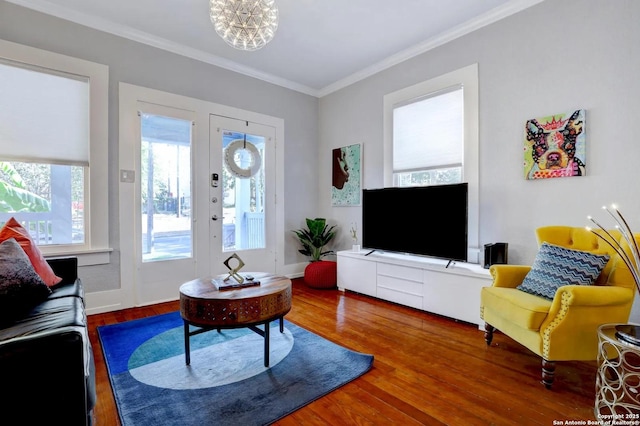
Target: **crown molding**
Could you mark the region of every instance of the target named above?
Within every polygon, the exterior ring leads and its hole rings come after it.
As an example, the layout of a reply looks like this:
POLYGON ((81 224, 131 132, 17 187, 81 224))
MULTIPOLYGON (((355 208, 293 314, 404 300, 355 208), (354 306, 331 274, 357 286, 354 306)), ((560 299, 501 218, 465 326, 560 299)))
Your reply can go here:
POLYGON ((305 94, 318 97, 319 90, 267 73, 258 70, 218 56, 155 36, 141 31, 90 15, 78 12, 68 8, 59 6, 45 0, 5 0, 8 2, 68 21, 144 44, 216 66, 305 94))
POLYGON ((129 27, 118 24, 56 5, 46 0, 5 0, 8 2, 76 23, 91 28, 118 36, 216 66, 305 94, 319 98, 323 97, 428 51, 537 4, 546 0, 513 0, 438 36, 425 41, 391 56, 382 61, 361 70, 318 90, 238 63, 215 55, 139 31, 129 27))
POLYGON ((544 1, 546 0, 515 0, 496 8, 480 16, 435 37, 425 41, 391 56, 386 59, 327 86, 319 90, 318 97, 322 97, 346 87, 426 52, 507 17, 544 1))

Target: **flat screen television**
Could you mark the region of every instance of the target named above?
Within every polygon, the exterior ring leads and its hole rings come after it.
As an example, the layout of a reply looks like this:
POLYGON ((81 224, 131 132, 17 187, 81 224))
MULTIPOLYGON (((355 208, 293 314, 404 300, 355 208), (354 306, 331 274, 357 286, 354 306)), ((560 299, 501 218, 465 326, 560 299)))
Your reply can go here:
POLYGON ((362 207, 362 245, 364 249, 394 252, 427 256, 449 260, 467 261, 468 227, 468 183, 453 184, 419 187, 398 187, 363 190, 362 207))

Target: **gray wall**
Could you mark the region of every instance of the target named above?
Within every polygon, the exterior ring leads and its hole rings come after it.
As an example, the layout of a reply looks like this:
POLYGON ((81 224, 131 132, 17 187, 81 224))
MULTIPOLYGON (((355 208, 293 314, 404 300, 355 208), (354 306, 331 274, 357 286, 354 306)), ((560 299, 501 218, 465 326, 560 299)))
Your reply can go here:
MULTIPOLYGON (((316 186, 318 171, 316 160, 318 100, 313 97, 178 55, 46 15, 0 0, 0 38, 9 41, 108 65, 110 74, 109 95, 109 198, 110 245, 114 250, 110 265, 83 267, 81 273, 88 292, 118 288, 120 283, 119 258, 118 195, 118 83, 124 82, 239 108, 285 119, 285 161, 287 165, 285 172, 285 194, 296 194, 294 203, 285 201, 285 230, 296 229, 304 224, 304 217, 315 214, 318 196, 308 189, 316 186)), ((296 240, 286 233, 285 265, 305 261, 297 252, 296 240)))
MULTIPOLYGON (((325 97, 320 100, 318 156, 322 159, 318 183, 320 213, 340 224, 343 231, 336 248, 347 248, 352 245, 347 232, 351 221, 360 221, 360 207, 331 207, 330 196, 331 179, 329 158, 331 149, 357 142, 363 143, 363 189, 383 186, 383 95, 473 63, 479 63, 480 184, 480 245, 498 241, 509 242, 509 263, 531 264, 537 250, 534 228, 544 225, 586 226, 589 214, 607 221, 599 209, 603 204, 618 203, 636 232, 640 232, 640 193, 638 189, 640 146, 633 135, 640 112, 640 52, 640 2, 633 0, 549 0, 402 63, 325 97), (528 181, 524 179, 523 164, 524 123, 528 119, 567 111, 586 108, 587 176, 579 177, 528 181)), ((403 220, 400 212, 396 220, 403 220)))
MULTIPOLYGON (((341 233, 334 249, 349 248, 348 223, 360 220, 360 207, 330 207, 330 152, 333 148, 359 142, 363 143, 363 188, 383 186, 382 130, 383 95, 473 63, 479 63, 480 119, 480 244, 498 241, 508 241, 510 263, 530 263, 537 252, 534 228, 549 224, 585 226, 587 214, 599 215, 601 205, 617 201, 635 229, 640 231, 640 199, 637 188, 640 145, 634 142, 634 125, 640 112, 640 84, 636 76, 640 63, 638 48, 640 44, 640 1, 621 0, 549 0, 319 99, 315 98, 147 46, 87 28, 0 1, 0 38, 106 64, 110 66, 110 232, 114 255, 110 266, 85 268, 89 291, 116 288, 119 280, 117 205, 118 124, 117 88, 120 81, 215 102, 283 118, 285 122, 286 195, 295 195, 295 202, 286 202, 285 230, 301 227, 304 217, 323 216, 340 225, 341 233), (587 177, 529 181, 523 179, 523 126, 527 119, 577 108, 587 109, 587 177)), ((296 241, 288 235, 285 257, 286 265, 306 260, 297 254, 296 241)))

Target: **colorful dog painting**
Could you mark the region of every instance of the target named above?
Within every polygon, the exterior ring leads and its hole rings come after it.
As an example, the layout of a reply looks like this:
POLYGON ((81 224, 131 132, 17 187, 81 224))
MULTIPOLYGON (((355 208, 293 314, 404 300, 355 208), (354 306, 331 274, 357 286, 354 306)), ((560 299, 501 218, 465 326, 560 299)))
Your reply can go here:
POLYGON ((528 120, 525 125, 525 147, 524 170, 526 179, 541 179, 563 177, 584 176, 586 172, 585 123, 585 109, 580 109, 569 113, 559 114, 528 120))

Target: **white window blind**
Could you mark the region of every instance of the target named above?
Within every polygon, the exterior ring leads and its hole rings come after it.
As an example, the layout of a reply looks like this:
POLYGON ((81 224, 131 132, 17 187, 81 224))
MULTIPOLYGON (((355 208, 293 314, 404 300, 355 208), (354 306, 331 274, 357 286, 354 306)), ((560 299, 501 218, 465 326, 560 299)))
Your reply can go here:
POLYGON ((463 111, 463 91, 462 86, 456 86, 434 94, 419 100, 413 100, 394 106, 393 111, 393 173, 416 171, 449 166, 461 166, 463 155, 464 120, 463 111))
POLYGON ((89 78, 33 66, 24 66, 19 63, 10 61, 0 61, 0 151, 4 160, 8 160, 85 166, 89 166, 89 78))

